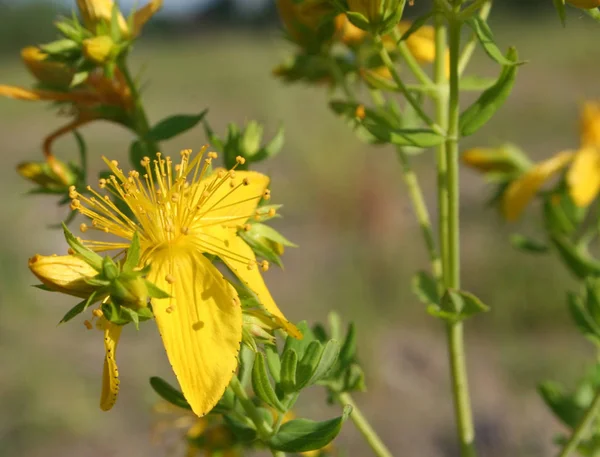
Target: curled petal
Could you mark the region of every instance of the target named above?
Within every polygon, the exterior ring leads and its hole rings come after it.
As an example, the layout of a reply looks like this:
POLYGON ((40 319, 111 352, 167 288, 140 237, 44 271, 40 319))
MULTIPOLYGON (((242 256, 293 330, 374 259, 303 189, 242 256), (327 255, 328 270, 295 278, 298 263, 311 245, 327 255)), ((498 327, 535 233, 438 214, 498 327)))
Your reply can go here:
POLYGON ((200 252, 180 247, 170 247, 153 253, 150 259, 151 271, 147 279, 172 296, 165 299, 152 299, 153 312, 169 359, 184 395, 195 413, 202 417, 211 410, 222 396, 237 366, 237 356, 242 336, 242 312, 236 293, 219 272, 200 252))
POLYGON ((564 151, 547 160, 536 165, 509 185, 503 197, 502 206, 503 212, 507 220, 517 220, 526 206, 548 179, 567 165, 573 158, 573 152, 569 151, 564 151))
POLYGON ((116 359, 116 353, 117 347, 123 327, 112 323, 101 317, 100 325, 104 330, 104 336, 105 356, 103 369, 102 388, 100 404, 100 408, 104 411, 110 410, 114 405, 117 399, 120 384, 116 359))
POLYGON ((157 11, 161 9, 164 0, 151 0, 149 3, 135 12, 133 18, 133 36, 137 36, 140 34, 143 27, 151 18, 157 11))

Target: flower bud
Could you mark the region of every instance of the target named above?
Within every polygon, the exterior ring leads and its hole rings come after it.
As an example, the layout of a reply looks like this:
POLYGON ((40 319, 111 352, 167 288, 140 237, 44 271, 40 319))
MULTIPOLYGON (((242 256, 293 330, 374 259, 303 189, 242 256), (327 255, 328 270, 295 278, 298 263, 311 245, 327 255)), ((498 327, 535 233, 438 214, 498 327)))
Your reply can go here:
POLYGON ((87 39, 83 41, 83 55, 90 61, 100 65, 104 64, 110 61, 111 57, 114 57, 115 44, 111 38, 107 35, 103 35, 87 39))
POLYGON ((280 327, 274 320, 261 309, 244 309, 243 314, 243 321, 244 333, 258 342, 265 343, 274 344, 275 340, 273 333, 274 330, 280 327))
POLYGON ((566 2, 576 7, 584 9, 591 9, 596 8, 600 6, 600 0, 566 0, 566 2))
POLYGON ((461 158, 465 164, 483 173, 508 173, 523 172, 532 166, 530 162, 520 149, 510 144, 506 144, 496 148, 473 148, 464 152, 461 158))
MULTIPOLYGON (((77 0, 77 4, 85 26, 91 33, 96 33, 96 28, 100 23, 111 23, 113 10, 116 6, 113 0, 77 0)), ((120 31, 125 37, 129 36, 129 29, 126 21, 120 11, 117 14, 117 19, 120 31)))
POLYGON ((242 133, 241 143, 241 147, 242 151, 240 151, 241 155, 248 158, 252 157, 260 150, 263 133, 263 127, 259 123, 255 121, 250 121, 242 133))
POLYGON ((53 291, 59 292, 83 298, 87 297, 95 290, 94 286, 87 284, 86 280, 97 276, 98 272, 82 259, 73 255, 59 256, 46 256, 36 255, 29 259, 29 267, 33 274, 45 285, 53 291))
POLYGON ((296 0, 277 0, 277 6, 281 20, 290 36, 297 44, 306 49, 316 49, 321 45, 330 40, 333 36, 336 30, 340 29, 343 24, 340 20, 334 19, 334 9, 326 0, 304 0, 299 2, 296 0))
POLYGON ((32 161, 20 163, 17 167, 17 173, 24 178, 37 184, 44 189, 51 190, 63 190, 76 183, 76 175, 67 164, 53 157, 51 165, 47 162, 34 162, 32 161))
POLYGON ((348 0, 349 11, 361 14, 371 23, 378 23, 381 19, 381 0, 348 0))
POLYGON ((63 64, 58 62, 48 61, 48 55, 36 47, 30 46, 22 49, 21 56, 24 63, 30 72, 39 81, 50 86, 61 88, 65 88, 69 86, 73 76, 73 71, 68 68, 63 64))
POLYGON ((110 296, 113 301, 120 306, 125 306, 135 310, 137 309, 146 307, 148 303, 149 295, 145 280, 141 276, 125 277, 121 276, 111 282, 110 289, 110 296))

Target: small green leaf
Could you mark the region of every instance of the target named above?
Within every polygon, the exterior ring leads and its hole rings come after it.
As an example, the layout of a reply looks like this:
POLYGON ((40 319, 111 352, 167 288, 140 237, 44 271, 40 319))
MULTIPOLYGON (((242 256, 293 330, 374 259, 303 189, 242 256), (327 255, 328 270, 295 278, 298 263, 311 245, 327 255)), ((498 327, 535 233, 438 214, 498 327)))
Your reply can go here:
POLYGON ((171 298, 171 295, 159 288, 153 283, 147 280, 144 280, 148 292, 148 296, 152 298, 162 299, 171 298))
POLYGON ((245 345, 242 345, 239 355, 239 377, 240 381, 243 386, 247 386, 250 381, 252 374, 252 370, 256 354, 255 352, 245 345))
POLYGON ((306 321, 302 321, 297 324, 297 327, 303 335, 303 339, 297 339, 290 336, 287 337, 285 343, 283 351, 284 354, 288 349, 294 349, 299 359, 303 357, 304 353, 310 342, 314 340, 314 336, 311 330, 308 326, 306 321))
POLYGON ((323 352, 323 346, 319 341, 313 340, 308 346, 303 356, 298 363, 296 374, 296 388, 301 389, 309 385, 311 379, 317 368, 323 352))
POLYGON ((585 299, 586 308, 590 316, 596 324, 600 325, 600 278, 596 277, 589 277, 585 279, 586 295, 586 301, 585 299))
POLYGON ((78 255, 84 260, 93 268, 97 271, 101 273, 103 266, 103 260, 101 256, 86 247, 68 230, 67 226, 64 223, 62 224, 65 238, 68 244, 74 252, 78 255))
POLYGON ((124 306, 120 308, 122 312, 123 313, 130 318, 129 319, 134 323, 135 328, 139 331, 139 316, 136 311, 135 311, 128 307, 124 306))
POLYGON ((554 6, 561 22, 562 26, 565 27, 566 25, 566 18, 565 1, 563 0, 553 0, 554 6))
POLYGON ((286 408, 279 400, 268 376, 265 356, 260 352, 256 353, 256 354, 252 372, 252 386, 255 393, 262 401, 281 412, 285 412, 286 408))
POLYGON ((151 141, 162 141, 170 139, 194 127, 203 119, 207 112, 207 110, 205 110, 200 113, 193 115, 174 115, 164 119, 151 128, 149 132, 146 134, 145 139, 151 141))
POLYGON ((503 104, 512 90, 516 78, 516 74, 518 66, 516 65, 517 57, 517 51, 511 47, 507 53, 507 58, 510 63, 504 66, 495 84, 483 92, 476 101, 463 112, 460 116, 459 125, 460 131, 462 136, 467 136, 474 133, 491 119, 494 114, 503 104))
POLYGON ((342 367, 345 367, 356 359, 357 344, 356 339, 356 331, 354 323, 349 323, 347 333, 339 355, 339 359, 342 367))
POLYGON ((434 278, 428 272, 420 271, 414 275, 412 282, 412 289, 422 303, 429 305, 430 304, 439 305, 440 301, 437 284, 434 278))
POLYGON ((88 71, 82 71, 75 73, 72 78, 70 83, 70 87, 73 88, 78 86, 87 80, 89 73, 88 71))
POLYGON ((404 32, 399 41, 404 41, 409 38, 412 34, 418 30, 427 23, 428 20, 433 17, 434 13, 429 12, 412 21, 410 27, 404 32))
POLYGON ((484 77, 473 75, 469 75, 460 78, 460 91, 482 91, 487 89, 493 86, 496 80, 494 78, 484 77))
POLYGON ((331 339, 339 341, 341 340, 341 319, 338 313, 332 310, 328 315, 328 322, 330 331, 331 339))
POLYGON ((570 291, 568 294, 568 308, 574 322, 581 333, 592 342, 598 345, 600 344, 600 329, 588 313, 579 297, 570 291))
POLYGON ((501 65, 506 66, 512 66, 517 64, 517 61, 504 56, 494 41, 494 38, 491 30, 485 20, 478 16, 473 16, 466 21, 467 25, 469 25, 474 32, 476 36, 486 53, 494 60, 501 65))
POLYGON ((293 349, 289 349, 283 352, 281 363, 280 382, 281 387, 284 393, 288 394, 296 391, 296 373, 298 358, 296 351, 293 349))
POLYGON ((547 253, 549 249, 548 245, 538 240, 519 234, 515 234, 511 236, 510 241, 512 246, 517 249, 524 252, 538 254, 547 253))
POLYGON ((133 271, 133 269, 137 267, 140 259, 140 247, 138 231, 136 230, 132 238, 130 246, 127 251, 126 259, 123 265, 123 271, 133 271))
POLYGON ((340 344, 335 340, 329 340, 325 345, 318 364, 311 377, 308 384, 313 384, 324 378, 328 374, 335 364, 337 362, 340 351, 340 344))
POLYGON ((191 407, 181 392, 171 385, 166 381, 159 377, 150 377, 150 383, 152 387, 159 396, 170 403, 174 405, 191 411, 191 407))
POLYGON ((347 11, 345 13, 351 23, 355 26, 363 30, 369 30, 369 22, 367 18, 363 15, 357 12, 347 11))
POLYGON ((224 415, 224 419, 236 439, 244 443, 249 443, 254 442, 257 438, 257 431, 253 427, 248 424, 242 422, 229 415, 224 415))
POLYGON ((561 385, 555 382, 547 381, 540 384, 537 389, 544 402, 557 418, 570 428, 574 428, 579 422, 585 410, 579 406, 572 400, 570 396, 566 395, 561 385))
POLYGON ((600 275, 600 263, 587 252, 583 246, 576 246, 565 236, 557 234, 552 234, 551 239, 553 244, 563 261, 574 275, 579 278, 582 279, 590 275, 600 275))
POLYGON ((77 51, 79 50, 79 46, 77 42, 69 39, 60 39, 40 46, 41 50, 48 54, 62 54, 77 51))
POLYGON ((298 419, 287 422, 283 424, 277 433, 270 439, 268 444, 271 449, 286 452, 295 453, 304 452, 321 449, 332 441, 338 434, 341 429, 343 423, 351 413, 351 407, 346 407, 342 416, 328 421, 318 422, 305 419, 298 419))
POLYGON ((276 346, 272 344, 265 344, 264 349, 266 357, 267 366, 272 377, 276 383, 280 383, 281 361, 276 346))
POLYGON ((86 299, 76 305, 67 312, 60 321, 59 324, 65 323, 71 320, 86 309, 88 301, 87 299, 86 299))
POLYGON ((283 265, 279 256, 272 248, 262 241, 257 237, 243 230, 239 230, 238 234, 252 249, 256 255, 280 267, 284 266, 283 265))
POLYGON ((452 320, 457 321, 463 320, 479 313, 489 311, 489 307, 483 303, 480 299, 473 294, 465 291, 448 289, 444 294, 441 300, 439 308, 440 312, 438 317, 446 318, 451 317, 452 320))

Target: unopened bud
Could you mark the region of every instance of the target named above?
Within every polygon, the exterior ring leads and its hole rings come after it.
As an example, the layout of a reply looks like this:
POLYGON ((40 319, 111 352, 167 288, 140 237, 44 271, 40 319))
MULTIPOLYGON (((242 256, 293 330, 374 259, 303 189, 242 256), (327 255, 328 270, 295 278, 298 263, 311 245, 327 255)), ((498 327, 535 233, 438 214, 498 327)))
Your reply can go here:
POLYGON ((76 180, 76 175, 67 164, 53 157, 51 163, 47 162, 22 162, 17 167, 17 171, 22 177, 39 185, 44 189, 53 190, 61 190, 75 184, 76 180))
POLYGON ((109 36, 103 35, 87 39, 83 41, 83 55, 89 60, 97 64, 104 64, 110 61, 112 57, 114 57, 115 44, 109 36))
POLYGON ((277 6, 281 20, 290 36, 299 46, 309 49, 315 49, 332 38, 337 30, 340 30, 344 22, 334 19, 334 10, 331 4, 324 0, 306 0, 299 2, 296 0, 277 0, 277 6))
POLYGON ((126 306, 135 309, 146 307, 149 299, 148 290, 144 279, 140 276, 134 276, 129 278, 124 278, 120 277, 111 282, 110 291, 111 299, 117 304, 121 306, 126 306))
MULTIPOLYGON (((86 28, 93 33, 96 33, 97 26, 102 23, 110 24, 112 19, 113 10, 116 6, 113 0, 77 0, 77 5, 86 28)), ((117 20, 121 33, 126 37, 130 35, 129 28, 125 19, 119 10, 117 13, 117 20)))
POLYGON ((61 256, 46 256, 36 255, 29 259, 29 267, 33 274, 45 285, 52 290, 79 297, 86 298, 95 290, 94 286, 87 284, 86 280, 93 278, 99 273, 82 259, 73 255, 61 256))
POLYGON ((475 148, 465 151, 462 156, 462 161, 467 165, 483 173, 509 173, 522 172, 526 170, 530 167, 530 163, 526 156, 516 147, 509 144, 496 148, 475 148))

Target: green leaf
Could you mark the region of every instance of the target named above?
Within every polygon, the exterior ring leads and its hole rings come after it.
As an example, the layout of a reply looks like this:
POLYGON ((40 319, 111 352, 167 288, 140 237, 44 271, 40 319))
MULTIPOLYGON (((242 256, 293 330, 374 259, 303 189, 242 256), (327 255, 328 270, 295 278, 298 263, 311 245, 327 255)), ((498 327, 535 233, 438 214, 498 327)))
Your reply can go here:
POLYGON ((257 352, 256 354, 252 372, 252 386, 255 393, 263 402, 283 413, 287 410, 285 407, 279 400, 272 385, 268 375, 265 357, 261 352, 257 352))
POLYGON ((139 331, 139 315, 135 311, 128 307, 124 306, 120 308, 123 313, 128 316, 130 320, 134 323, 135 328, 139 331))
POLYGON ((308 346, 303 356, 298 363, 296 374, 296 388, 299 390, 309 385, 311 379, 317 368, 324 350, 322 345, 319 341, 313 340, 308 346))
POLYGON ((294 349, 299 357, 297 358, 302 358, 310 342, 314 340, 314 336, 311 330, 308 326, 306 321, 302 321, 297 324, 297 327, 303 335, 303 339, 297 339, 290 336, 287 336, 284 346, 283 352, 289 349, 294 349))
POLYGON ((428 272, 420 271, 414 275, 412 282, 412 289, 422 303, 429 305, 430 304, 439 305, 440 300, 437 283, 433 277, 428 272))
POLYGON ((549 249, 546 244, 538 240, 519 234, 515 234, 510 237, 510 242, 513 247, 521 251, 529 253, 539 254, 543 253, 547 253, 549 249))
POLYGON ((341 340, 341 319, 338 313, 332 310, 328 315, 328 321, 331 339, 339 341, 341 340))
POLYGON ((202 113, 191 115, 174 115, 164 119, 151 128, 149 132, 145 135, 145 139, 151 141, 162 141, 170 139, 194 127, 203 119, 207 112, 207 110, 200 112, 202 113))
POLYGON ((318 422, 305 419, 298 419, 287 422, 283 424, 277 433, 269 440, 268 444, 270 448, 275 450, 294 453, 311 451, 321 449, 332 441, 338 434, 341 429, 343 423, 347 418, 351 412, 351 407, 346 406, 342 416, 328 421, 318 422))
POLYGON ((566 25, 566 18, 565 1, 563 0, 553 0, 554 6, 561 22, 562 26, 565 27, 566 25))
POLYGON ((101 273, 103 266, 103 260, 101 256, 86 247, 68 230, 67 226, 64 223, 62 224, 65 238, 68 244, 74 252, 89 264, 93 268, 97 271, 101 273))
POLYGON ((479 313, 489 311, 489 307, 483 303, 480 299, 473 294, 465 291, 448 289, 444 294, 441 300, 439 308, 441 312, 438 317, 446 318, 451 317, 452 320, 457 321, 463 320, 479 313))
POLYGON ((597 325, 600 325, 600 278, 596 277, 589 277, 585 279, 586 293, 586 308, 590 316, 597 325))
POLYGON ((503 104, 512 90, 516 78, 516 74, 518 66, 516 65, 517 57, 517 51, 511 47, 507 53, 507 58, 511 63, 504 66, 495 84, 483 92, 475 102, 470 106, 460 115, 459 128, 462 136, 467 136, 473 134, 486 123, 488 122, 495 113, 503 104))
POLYGON ((159 377, 150 377, 150 384, 156 393, 162 398, 170 403, 174 405, 192 411, 191 407, 181 392, 171 385, 166 381, 159 377))
POLYGON ((249 235, 258 238, 265 238, 277 243, 290 247, 297 247, 297 245, 290 241, 273 228, 265 224, 259 223, 252 223, 249 232, 247 232, 249 235))
POLYGON ((568 427, 573 428, 579 423, 584 412, 584 409, 575 404, 569 396, 565 394, 561 385, 551 381, 547 381, 540 384, 537 389, 544 402, 553 413, 559 419, 568 427))
POLYGON ((69 310, 63 317, 59 322, 59 324, 65 323, 71 320, 79 314, 83 312, 89 305, 91 300, 96 294, 96 292, 93 292, 88 299, 82 301, 69 310))
POLYGON ((427 148, 437 146, 445 141, 445 137, 429 129, 393 129, 368 122, 366 118, 363 124, 368 131, 381 141, 399 146, 409 146, 421 148, 427 148))
POLYGON ((337 361, 340 351, 340 346, 337 340, 329 340, 325 345, 321 356, 317 366, 314 370, 308 384, 313 384, 326 377, 337 361))
POLYGON ((132 238, 130 246, 127 251, 126 259, 123 265, 123 271, 133 271, 133 269, 137 267, 140 259, 140 247, 138 231, 136 230, 132 238))
POLYGON ((354 323, 349 323, 347 333, 344 342, 340 351, 339 358, 342 367, 345 367, 356 359, 357 344, 356 339, 356 331, 354 323))
POLYGON ((482 91, 487 89, 493 86, 496 80, 494 78, 484 77, 473 75, 469 75, 460 78, 460 91, 482 91))
POLYGON ((370 26, 369 23, 368 19, 363 15, 357 12, 347 11, 345 13, 351 23, 357 27, 363 30, 367 30, 368 31, 370 26))
POLYGON ((40 46, 41 50, 48 54, 62 54, 77 51, 79 50, 79 46, 77 42, 69 39, 60 39, 40 46))
POLYGON ((415 32, 427 23, 428 20, 433 17, 434 13, 429 12, 412 21, 411 25, 401 37, 399 41, 404 41, 407 39, 415 32))
POLYGON ((279 256, 272 248, 261 240, 256 236, 250 233, 243 230, 239 230, 238 234, 252 249, 256 255, 280 267, 284 267, 279 256))
POLYGON ((143 176, 146 172, 145 168, 141 164, 141 163, 145 157, 150 157, 154 155, 157 151, 149 151, 146 143, 141 142, 137 140, 130 143, 129 154, 129 158, 131 163, 135 168, 143 176))
POLYGON ((600 263, 589 254, 583 246, 576 246, 565 236, 558 234, 551 234, 551 241, 562 259, 571 272, 577 277, 582 279, 590 275, 600 275, 600 263))
POLYGON ((256 353, 245 345, 242 345, 239 355, 239 377, 240 381, 243 386, 247 386, 251 378, 252 374, 252 370, 254 363, 256 353))
POLYGON ((517 61, 504 56, 494 41, 494 38, 491 30, 484 19, 478 16, 473 16, 466 21, 467 25, 471 27, 485 52, 494 60, 501 65, 506 66, 512 66, 517 64, 517 61))
POLYGON ((284 350, 281 361, 280 382, 281 388, 285 394, 291 393, 296 391, 296 374, 298 359, 297 352, 293 349, 289 349, 285 351, 284 350))
POLYGON ((569 292, 568 295, 568 308, 572 318, 578 329, 584 336, 597 345, 600 344, 600 329, 586 310, 581 300, 576 294, 569 292))
POLYGON ((72 88, 79 86, 81 84, 86 81, 89 75, 89 71, 82 71, 75 73, 72 78, 69 86, 72 88))
POLYGON ((276 383, 280 383, 281 362, 280 357, 277 351, 277 347, 272 344, 265 344, 264 349, 266 357, 267 366, 272 377, 276 383))

